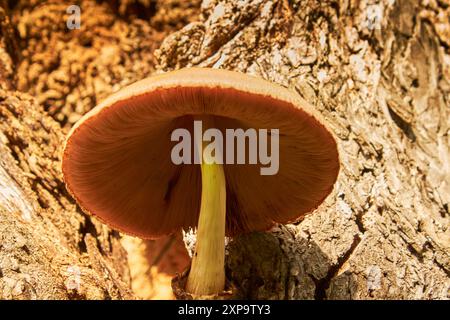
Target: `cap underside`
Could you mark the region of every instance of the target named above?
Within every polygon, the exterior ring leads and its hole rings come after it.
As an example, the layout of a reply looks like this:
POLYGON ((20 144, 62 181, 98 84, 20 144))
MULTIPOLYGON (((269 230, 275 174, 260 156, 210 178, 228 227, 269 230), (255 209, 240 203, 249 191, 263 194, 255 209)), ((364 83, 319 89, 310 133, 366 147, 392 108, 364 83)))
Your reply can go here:
POLYGON ((274 175, 261 175, 260 168, 269 165, 251 164, 224 164, 227 192, 227 235, 232 236, 244 232, 269 229, 276 222, 283 223, 295 221, 318 206, 331 191, 338 174, 339 162, 335 140, 316 113, 308 104, 286 89, 252 77, 221 70, 190 69, 144 80, 120 91, 106 100, 79 121, 71 132, 67 140, 63 158, 63 172, 68 189, 83 209, 123 232, 146 238, 152 238, 165 235, 182 228, 197 226, 201 194, 201 175, 199 165, 191 164, 175 165, 171 159, 171 150, 178 142, 170 140, 173 129, 184 128, 193 133, 193 121, 199 115, 209 115, 214 118, 215 126, 225 134, 225 129, 279 129, 279 172, 274 175))

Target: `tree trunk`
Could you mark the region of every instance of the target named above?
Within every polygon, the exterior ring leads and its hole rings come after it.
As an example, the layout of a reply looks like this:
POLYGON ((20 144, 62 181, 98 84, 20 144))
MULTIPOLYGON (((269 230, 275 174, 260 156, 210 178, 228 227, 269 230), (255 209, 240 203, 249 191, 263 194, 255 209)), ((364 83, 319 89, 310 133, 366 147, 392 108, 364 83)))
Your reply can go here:
POLYGON ((296 225, 277 226, 271 233, 257 233, 236 238, 228 247, 227 271, 239 297, 259 299, 355 299, 376 298, 399 299, 444 299, 450 297, 449 167, 450 45, 449 1, 427 1, 428 5, 419 5, 417 1, 357 1, 217 0, 203 2, 201 21, 190 24, 166 38, 157 53, 160 68, 164 71, 190 66, 218 67, 253 74, 289 87, 314 104, 327 120, 338 139, 342 170, 334 191, 320 208, 296 225))
POLYGON ((8 9, 7 1, 0 1, 0 299, 133 298, 125 251, 120 244, 120 235, 82 213, 65 190, 60 171, 60 150, 66 131, 79 117, 112 91, 148 75, 189 66, 203 66, 230 69, 259 76, 295 90, 321 112, 338 138, 341 172, 334 191, 320 208, 297 224, 276 226, 271 232, 250 234, 233 239, 227 247, 226 270, 236 297, 258 299, 354 299, 377 298, 400 299, 450 299, 449 137, 450 75, 450 3, 444 0, 419 2, 411 0, 383 1, 255 0, 205 0, 200 6, 168 0, 170 10, 149 8, 140 0, 103 2, 81 1, 82 17, 80 30, 67 30, 65 11, 70 2, 34 0, 8 9), (175 32, 180 25, 169 21, 181 21, 188 25, 175 32))
POLYGON ((131 299, 133 295, 129 287, 130 280, 125 251, 121 246, 119 234, 109 229, 82 213, 65 190, 59 163, 61 147, 64 137, 60 125, 46 114, 33 97, 13 89, 14 68, 12 54, 17 54, 18 46, 14 31, 4 10, 0 7, 1 33, 1 46, 2 50, 0 58, 1 69, 0 86, 0 299, 131 299))

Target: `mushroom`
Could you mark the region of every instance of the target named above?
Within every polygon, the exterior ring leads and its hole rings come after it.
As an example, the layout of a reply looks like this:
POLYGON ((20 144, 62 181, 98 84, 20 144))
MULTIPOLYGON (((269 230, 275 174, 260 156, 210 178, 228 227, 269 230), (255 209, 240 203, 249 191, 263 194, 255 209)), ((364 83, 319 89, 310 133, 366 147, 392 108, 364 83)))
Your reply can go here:
MULTIPOLYGON (((340 169, 336 141, 317 111, 297 94, 281 86, 252 76, 230 71, 205 68, 189 68, 150 77, 130 85, 110 96, 79 120, 69 133, 64 149, 62 168, 67 189, 85 212, 92 214, 108 225, 124 233, 148 239, 167 235, 183 228, 197 227, 197 242, 185 290, 196 295, 216 294, 222 292, 225 283, 224 260, 224 241, 226 235, 231 237, 246 232, 268 230, 276 223, 296 222, 318 207, 332 190, 340 169), (200 157, 202 164, 175 164, 171 155, 177 144, 172 135, 177 128, 195 135, 195 121, 201 121, 204 129, 216 129, 223 133, 230 129, 254 130, 273 129, 266 139, 279 139, 279 146, 271 146, 272 153, 278 151, 279 163, 276 174, 261 174, 267 163, 222 163, 211 161, 203 149, 206 145, 204 137, 195 137, 193 154, 182 157, 200 157)), ((231 159, 236 148, 224 150, 219 148, 216 152, 223 152, 222 156, 231 159)))

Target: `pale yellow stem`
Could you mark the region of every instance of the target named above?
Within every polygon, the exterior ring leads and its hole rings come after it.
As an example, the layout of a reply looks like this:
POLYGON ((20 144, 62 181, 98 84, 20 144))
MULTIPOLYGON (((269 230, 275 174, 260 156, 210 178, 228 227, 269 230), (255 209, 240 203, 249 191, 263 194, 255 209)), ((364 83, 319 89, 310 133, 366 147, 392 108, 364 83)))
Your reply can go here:
MULTIPOLYGON (((225 239, 226 197, 225 175, 222 164, 207 164, 204 157, 201 166, 202 186, 201 201, 201 205, 197 231, 197 240, 195 252, 192 260, 191 267, 186 286, 186 291, 193 294, 200 295, 210 295, 219 293, 224 290, 225 280, 224 263, 225 247, 224 243, 225 239)), ((204 130, 211 128, 213 124, 213 119, 204 117, 201 118, 204 130)), ((202 144, 201 137, 200 141, 196 141, 198 146, 202 144)))

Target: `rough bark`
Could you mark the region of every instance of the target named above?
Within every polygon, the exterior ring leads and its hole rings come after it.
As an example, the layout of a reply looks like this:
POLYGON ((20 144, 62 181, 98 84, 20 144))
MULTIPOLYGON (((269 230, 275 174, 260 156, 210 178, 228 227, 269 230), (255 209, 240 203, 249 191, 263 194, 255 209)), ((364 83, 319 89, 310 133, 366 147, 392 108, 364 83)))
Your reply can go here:
POLYGON ((12 55, 17 53, 18 45, 8 18, 0 7, 2 47, 1 57, 0 98, 0 299, 128 299, 133 298, 129 285, 130 280, 125 251, 120 245, 118 233, 107 228, 83 214, 65 190, 60 170, 59 159, 60 148, 64 140, 60 125, 48 116, 30 95, 14 90, 13 79, 14 68, 12 55))
POLYGON ((450 108, 449 1, 382 1, 248 0, 244 1, 212 0, 202 2, 202 19, 167 37, 157 52, 160 70, 166 71, 187 66, 204 66, 231 69, 256 75, 291 88, 315 105, 325 117, 338 138, 342 169, 334 192, 318 210, 296 225, 279 226, 269 233, 247 235, 234 239, 228 247, 227 268, 229 278, 237 288, 241 297, 263 299, 355 299, 376 298, 399 299, 446 299, 450 297, 449 166, 449 114, 450 108))
POLYGON ((59 154, 64 133, 79 117, 112 91, 154 72, 156 62, 159 72, 190 66, 206 66, 230 69, 256 75, 291 88, 313 104, 324 115, 338 139, 342 169, 335 190, 321 207, 300 223, 274 228, 271 232, 246 235, 232 240, 227 247, 227 274, 237 297, 265 299, 342 299, 389 298, 445 299, 450 297, 449 166, 450 55, 449 2, 444 0, 419 2, 411 0, 390 1, 248 0, 203 0, 200 18, 165 38, 154 59, 151 52, 167 33, 183 23, 167 25, 171 18, 189 22, 196 8, 184 5, 176 7, 175 0, 155 11, 146 1, 80 2, 87 16, 80 30, 67 32, 62 12, 68 6, 58 1, 23 1, 7 12, 6 1, 0 1, 0 298, 131 298, 125 254, 119 243, 119 235, 82 213, 65 191, 59 169, 59 154), (73 282, 78 276, 82 279, 77 287, 73 282))

